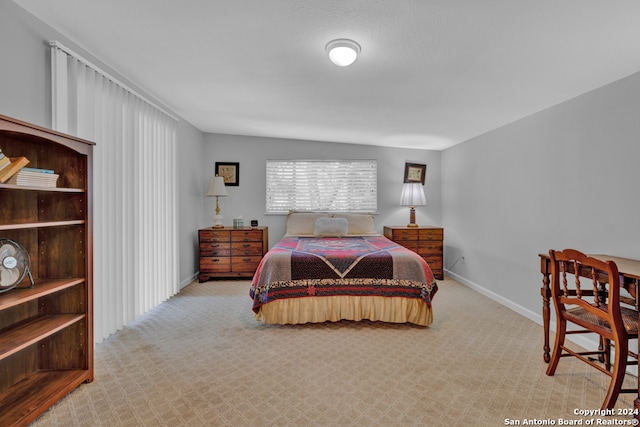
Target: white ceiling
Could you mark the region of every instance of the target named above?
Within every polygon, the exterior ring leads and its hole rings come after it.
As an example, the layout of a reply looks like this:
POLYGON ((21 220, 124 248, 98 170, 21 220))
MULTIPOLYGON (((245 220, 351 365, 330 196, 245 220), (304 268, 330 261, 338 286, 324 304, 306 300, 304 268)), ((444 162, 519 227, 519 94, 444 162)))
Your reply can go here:
POLYGON ((13 0, 114 69, 203 132, 235 134, 441 150, 601 86, 640 71, 640 1, 631 0, 132 0, 13 0), (350 38, 362 45, 362 53, 351 67, 338 67, 329 62, 324 47, 334 38, 350 38))

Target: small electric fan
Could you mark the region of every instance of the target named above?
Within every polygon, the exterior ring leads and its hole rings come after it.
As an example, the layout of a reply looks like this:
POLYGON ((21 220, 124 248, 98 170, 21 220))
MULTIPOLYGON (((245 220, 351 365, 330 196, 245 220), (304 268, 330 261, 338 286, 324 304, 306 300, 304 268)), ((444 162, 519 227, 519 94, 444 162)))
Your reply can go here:
POLYGON ((28 252, 18 243, 9 239, 4 238, 0 238, 0 293, 8 291, 14 288, 24 279, 25 275, 28 275, 31 283, 32 288, 34 284, 33 279, 29 269, 30 258, 28 252))

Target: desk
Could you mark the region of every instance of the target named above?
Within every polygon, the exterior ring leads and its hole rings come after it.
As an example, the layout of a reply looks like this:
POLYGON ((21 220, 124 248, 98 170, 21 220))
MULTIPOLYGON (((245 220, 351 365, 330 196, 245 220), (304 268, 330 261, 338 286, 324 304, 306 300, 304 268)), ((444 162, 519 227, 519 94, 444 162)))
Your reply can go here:
MULTIPOLYGON (((602 260, 611 260, 615 262, 618 268, 620 275, 620 283, 635 299, 636 311, 639 308, 640 298, 638 298, 638 289, 640 285, 640 261, 636 260, 600 254, 589 254, 589 256, 602 260)), ((541 294, 543 302, 543 309, 542 309, 544 333, 544 359, 547 364, 550 360, 550 345, 549 341, 550 323, 550 304, 551 292, 550 288, 551 262, 550 258, 548 254, 539 254, 541 264, 540 269, 543 276, 543 285, 541 289, 541 294)), ((640 377, 639 379, 638 396, 635 400, 634 404, 635 408, 640 411, 640 377)), ((636 415, 636 418, 640 419, 640 415, 636 415)), ((640 339, 639 343, 640 348, 640 339)))

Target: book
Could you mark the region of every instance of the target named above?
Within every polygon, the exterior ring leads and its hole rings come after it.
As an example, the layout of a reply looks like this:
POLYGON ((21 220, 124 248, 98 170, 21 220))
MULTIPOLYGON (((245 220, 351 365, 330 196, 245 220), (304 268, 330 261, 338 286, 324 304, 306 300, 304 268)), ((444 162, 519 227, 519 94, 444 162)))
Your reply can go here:
POLYGON ((10 164, 10 159, 2 154, 1 152, 0 155, 0 170, 6 167, 10 164))
POLYGON ((10 165, 0 170, 0 183, 5 183, 14 175, 27 164, 30 162, 26 157, 18 157, 11 159, 10 165))
POLYGON ((9 179, 7 183, 16 185, 46 187, 56 187, 59 175, 54 173, 34 171, 27 168, 23 168, 9 179))
POLYGON ((39 173, 54 174, 54 170, 49 169, 45 169, 29 167, 24 167, 20 170, 23 171, 34 172, 39 173))

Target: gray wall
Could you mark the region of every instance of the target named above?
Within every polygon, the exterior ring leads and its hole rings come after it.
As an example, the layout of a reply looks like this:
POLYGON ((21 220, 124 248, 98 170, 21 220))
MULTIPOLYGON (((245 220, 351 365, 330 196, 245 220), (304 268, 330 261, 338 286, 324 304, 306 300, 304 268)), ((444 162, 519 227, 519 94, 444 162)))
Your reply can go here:
MULTIPOLYGON (((206 163, 200 186, 203 195, 206 190, 209 178, 215 174, 215 162, 240 162, 240 186, 227 186, 229 197, 220 198, 220 207, 225 225, 231 226, 235 217, 242 216, 246 224, 251 219, 257 219, 260 225, 269 225, 269 245, 271 246, 285 234, 286 215, 265 215, 265 160, 270 159, 376 159, 378 163, 378 214, 375 219, 377 231, 381 233, 383 225, 406 225, 409 220, 409 207, 399 206, 405 162, 427 164, 425 188, 427 206, 416 207, 416 222, 420 225, 441 225, 441 179, 440 160, 441 152, 424 150, 406 149, 350 144, 215 134, 206 134, 204 155, 206 163)), ((203 212, 206 227, 212 224, 215 207, 215 198, 207 198, 203 212)))
POLYGON ((66 40, 47 26, 11 1, 0 1, 0 8, 0 92, 0 114, 6 115, 39 125, 51 127, 50 72, 49 40, 56 37, 66 40))
MULTIPOLYGON (((90 55, 66 38, 10 1, 0 1, 0 85, 0 114, 12 117, 46 127, 51 127, 50 66, 49 40, 59 40, 133 87, 141 93, 145 93, 133 84, 90 55)), ((189 283, 197 270, 197 254, 194 240, 195 232, 202 222, 203 198, 197 188, 201 179, 201 171, 204 167, 204 161, 201 156, 203 148, 203 133, 181 119, 178 124, 176 157, 177 173, 178 215, 179 219, 178 238, 180 258, 179 263, 179 278, 182 285, 189 283)))
POLYGON ((201 175, 206 163, 202 155, 204 144, 204 134, 183 119, 179 121, 176 140, 176 189, 177 193, 178 229, 179 278, 183 287, 190 283, 195 278, 199 268, 199 254, 197 230, 202 227, 203 221, 202 215, 203 205, 205 201, 200 190, 201 175))
POLYGON ((588 253, 603 253, 623 257, 640 259, 640 202, 638 164, 640 157, 640 77, 639 73, 573 99, 446 150, 442 154, 443 224, 445 228, 445 264, 456 277, 473 287, 537 321, 541 319, 539 253, 548 253, 549 249, 575 248, 588 253), (466 260, 456 262, 459 256, 464 256, 466 260))

